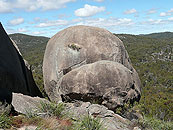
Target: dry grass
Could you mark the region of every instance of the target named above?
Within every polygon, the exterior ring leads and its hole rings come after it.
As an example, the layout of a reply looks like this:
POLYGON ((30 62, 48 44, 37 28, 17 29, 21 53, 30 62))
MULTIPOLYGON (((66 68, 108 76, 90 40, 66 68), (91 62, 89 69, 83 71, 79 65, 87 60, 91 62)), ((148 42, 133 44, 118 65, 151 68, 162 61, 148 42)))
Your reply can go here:
POLYGON ((72 126, 72 121, 69 119, 60 119, 55 117, 43 118, 38 117, 32 118, 28 118, 22 115, 18 116, 17 116, 12 119, 12 128, 20 128, 24 126, 32 126, 30 125, 37 126, 38 128, 38 130, 47 130, 45 129, 52 130, 66 130, 72 126))
POLYGON ((35 125, 38 126, 42 120, 43 119, 38 117, 32 118, 28 118, 22 115, 18 115, 20 116, 13 117, 12 122, 12 127, 19 128, 23 126, 35 125))
POLYGON ((59 119, 55 118, 51 117, 53 118, 47 118, 43 119, 40 127, 39 128, 40 130, 44 129, 55 130, 66 130, 72 127, 72 123, 71 120, 67 119, 59 119))

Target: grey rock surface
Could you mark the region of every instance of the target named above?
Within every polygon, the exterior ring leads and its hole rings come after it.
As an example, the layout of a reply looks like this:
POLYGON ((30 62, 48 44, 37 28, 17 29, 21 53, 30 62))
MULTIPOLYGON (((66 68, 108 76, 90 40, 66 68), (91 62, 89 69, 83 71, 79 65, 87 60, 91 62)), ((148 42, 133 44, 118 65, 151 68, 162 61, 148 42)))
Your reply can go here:
POLYGON ((37 126, 30 125, 28 126, 24 126, 20 128, 17 128, 17 130, 37 130, 37 126))
POLYGON ((104 105, 109 108, 109 109, 114 110, 118 107, 123 106, 125 102, 129 101, 132 103, 139 100, 140 96, 140 91, 138 81, 139 83, 139 78, 136 82, 137 77, 133 77, 137 75, 133 75, 134 72, 131 71, 123 65, 117 62, 107 61, 102 61, 104 60, 96 62, 95 62, 91 64, 84 65, 73 70, 63 76, 57 89, 57 96, 61 97, 63 101, 67 102, 71 102, 77 100, 83 101, 88 102, 86 101, 95 102, 104 105))
POLYGON ((129 126, 131 122, 128 120, 116 114, 115 113, 104 106, 96 104, 92 104, 89 102, 78 102, 77 104, 73 103, 66 103, 67 107, 66 111, 70 113, 72 113, 73 116, 72 116, 74 120, 81 120, 82 118, 83 117, 88 115, 89 114, 90 116, 100 118, 101 121, 104 128, 106 128, 108 130, 129 130, 129 126))
POLYGON ((48 102, 47 100, 39 97, 33 97, 25 95, 18 93, 13 93, 12 104, 14 108, 14 110, 20 113, 24 114, 28 114, 28 112, 33 112, 31 113, 37 112, 38 109, 40 105, 40 102, 48 102))
POLYGON ((138 127, 134 127, 134 129, 132 130, 142 130, 138 127))
MULTIPOLYGON (((79 120, 82 120, 83 117, 88 115, 94 118, 99 118, 102 123, 102 126, 108 130, 128 130, 132 129, 131 124, 132 122, 122 117, 110 110, 106 107, 102 105, 96 104, 91 104, 90 102, 86 102, 78 101, 80 102, 69 103, 65 103, 65 107, 64 114, 69 115, 69 116, 74 122, 74 124, 78 123, 79 120)), ((12 104, 17 112, 24 114, 27 114, 26 111, 29 110, 33 113, 35 110, 35 112, 39 111, 39 107, 38 107, 41 101, 44 102, 48 102, 48 103, 50 102, 46 100, 38 97, 32 97, 21 94, 15 93, 13 93, 13 97, 12 104)), ((34 129, 38 126, 23 126, 25 127, 21 127, 19 130, 21 129, 28 128, 34 129)), ((57 119, 54 123, 58 123, 58 121, 57 119)), ((37 114, 39 115, 38 112, 37 114)))
POLYGON ((14 92, 21 93, 33 96, 42 96, 33 79, 31 69, 27 67, 22 57, 20 52, 19 52, 17 47, 13 41, 9 38, 7 34, 3 28, 1 22, 0 24, 0 85, 1 83, 0 88, 7 88, 9 91, 14 92))
POLYGON ((47 45, 44 57, 43 66, 43 72, 45 89, 48 95, 51 100, 59 100, 57 96, 56 87, 57 86, 59 86, 59 80, 70 71, 83 65, 93 63, 97 61, 104 60, 112 61, 121 63, 122 64, 130 70, 136 73, 131 64, 130 61, 129 57, 122 42, 115 36, 110 32, 104 29, 99 28, 95 27, 85 26, 73 26, 75 27, 70 27, 61 31, 52 37, 49 41, 47 45))

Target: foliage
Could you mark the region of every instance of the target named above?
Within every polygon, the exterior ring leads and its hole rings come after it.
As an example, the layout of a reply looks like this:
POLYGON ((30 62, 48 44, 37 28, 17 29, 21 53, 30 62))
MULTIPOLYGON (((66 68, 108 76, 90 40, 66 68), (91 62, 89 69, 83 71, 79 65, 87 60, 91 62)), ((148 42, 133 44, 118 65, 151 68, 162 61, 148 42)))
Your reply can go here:
POLYGON ((48 99, 48 97, 45 91, 43 81, 43 76, 42 72, 41 74, 42 70, 39 70, 35 69, 35 72, 34 70, 33 75, 35 82, 39 88, 39 89, 41 92, 43 96, 44 97, 48 99), (40 72, 40 71, 41 71, 41 72, 40 72))
POLYGON ((75 50, 79 51, 81 48, 81 47, 74 43, 70 44, 69 43, 68 47, 74 50, 75 50))
POLYGON ((53 103, 44 102, 40 102, 39 111, 45 113, 46 113, 47 118, 48 117, 52 117, 55 116, 59 118, 62 118, 64 116, 63 112, 65 108, 64 104, 62 103, 57 104, 53 103))
MULTIPOLYGON (((128 112, 132 111, 133 107, 133 105, 129 103, 131 102, 129 101, 123 104, 125 105, 117 108, 116 107, 115 113, 121 115, 121 116, 125 116, 125 113, 128 112)), ((136 102, 135 101, 135 103, 136 103, 136 102)))
POLYGON ((136 107, 137 108, 145 115, 154 117, 160 119, 160 120, 171 121, 173 120, 173 85, 172 87, 173 81, 173 57, 172 53, 173 47, 173 34, 169 35, 168 39, 164 33, 163 39, 160 35, 162 34, 158 33, 160 34, 154 34, 139 36, 135 35, 121 34, 117 35, 123 42, 129 54, 131 60, 134 67, 137 71, 141 80, 142 86, 143 86, 142 91, 142 96, 140 102, 136 107))
POLYGON ((33 118, 38 117, 36 110, 34 110, 28 109, 30 110, 25 110, 26 114, 25 114, 27 118, 33 118))
POLYGON ((64 108, 64 104, 61 103, 57 104, 46 102, 40 102, 40 104, 37 109, 37 111, 35 110, 34 112, 33 110, 27 111, 27 114, 25 116, 23 115, 18 116, 13 118, 12 123, 12 127, 19 128, 22 126, 34 125, 39 127, 36 128, 39 130, 46 129, 53 130, 57 129, 60 130, 64 130, 66 128, 71 128, 72 123, 71 122, 70 120, 65 119, 61 118, 64 117, 65 113, 63 113, 64 108))
POLYGON ((43 119, 39 117, 35 117, 29 118, 28 117, 23 115, 20 115, 12 118, 11 126, 15 128, 19 128, 26 125, 26 126, 30 125, 34 125, 39 126, 41 123, 43 119))
POLYGON ((144 119, 141 121, 139 121, 140 126, 141 124, 142 129, 146 129, 146 130, 150 129, 155 130, 172 130, 173 128, 173 122, 168 122, 162 121, 152 117, 148 117, 144 116, 144 119))
MULTIPOLYGON (((160 89, 159 87, 146 87, 146 88, 143 92, 143 93, 139 106, 139 108, 144 114, 152 116, 162 120, 169 121, 173 121, 173 95, 170 94, 171 91, 173 91, 173 88, 164 88, 160 89)), ((136 107, 138 107, 137 105, 136 107)))
POLYGON ((95 118, 88 115, 90 114, 87 115, 82 118, 84 119, 80 119, 80 120, 76 125, 75 123, 74 130, 105 130, 105 128, 103 128, 103 125, 99 118, 95 118))
POLYGON ((67 119, 60 119, 54 118, 50 117, 52 118, 44 118, 41 124, 39 124, 41 125, 36 128, 39 130, 74 130, 72 128, 72 124, 71 120, 67 119))
POLYGON ((0 114, 0 128, 6 129, 4 128, 10 128, 11 126, 11 119, 8 115, 4 114, 0 114))
POLYGON ((169 39, 173 40, 173 33, 171 32, 163 32, 161 33, 155 33, 144 35, 145 36, 158 39, 164 39, 168 40, 169 39))

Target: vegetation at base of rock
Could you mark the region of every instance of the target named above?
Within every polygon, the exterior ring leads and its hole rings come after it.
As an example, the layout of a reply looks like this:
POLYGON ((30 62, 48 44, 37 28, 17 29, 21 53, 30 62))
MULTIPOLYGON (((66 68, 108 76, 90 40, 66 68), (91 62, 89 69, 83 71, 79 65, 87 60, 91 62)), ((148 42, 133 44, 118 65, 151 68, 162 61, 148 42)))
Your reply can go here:
POLYGON ((38 116, 36 111, 31 110, 29 109, 30 110, 25 110, 26 114, 26 117, 29 118, 34 118, 38 116))
POLYGON ((36 113, 38 113, 41 112, 46 114, 47 115, 43 117, 37 114, 33 111, 30 111, 29 116, 28 114, 24 115, 20 115, 13 117, 11 117, 7 115, 1 115, 0 118, 0 128, 6 129, 4 128, 15 129, 20 128, 24 126, 37 126, 37 130, 44 130, 42 129, 51 130, 107 130, 103 128, 103 125, 99 118, 92 118, 91 116, 87 115, 82 118, 79 120, 75 121, 68 117, 66 118, 63 117, 68 113, 61 113, 63 112, 65 108, 64 104, 60 103, 58 105, 53 103, 51 103, 41 102, 39 107, 38 105, 38 109, 40 111, 36 113))
POLYGON ((19 115, 19 116, 14 117, 12 121, 12 128, 20 128, 24 126, 29 126, 30 125, 37 126, 37 130, 41 130, 41 127, 43 129, 44 127, 44 130, 47 126, 49 121, 53 119, 47 119, 39 117, 37 117, 29 118, 23 115, 19 115))
POLYGON ((0 128, 6 129, 4 128, 10 128, 11 126, 11 119, 8 115, 4 114, 0 114, 0 128))
POLYGON ((10 125, 11 124, 8 128, 20 128, 23 126, 28 126, 30 125, 37 126, 37 130, 47 129, 52 130, 63 130, 69 127, 70 128, 72 127, 72 123, 71 119, 65 118, 64 117, 65 113, 61 113, 64 111, 65 107, 63 103, 56 104, 54 103, 40 102, 40 104, 37 109, 37 111, 33 111, 31 110, 25 115, 20 115, 10 118, 7 115, 6 117, 10 119, 11 119, 10 125), (38 114, 41 113, 43 114, 38 114))
POLYGON ((20 116, 13 117, 11 121, 11 124, 12 128, 19 128, 23 126, 25 126, 34 125, 39 126, 43 119, 39 117, 35 117, 29 118, 27 116, 23 115, 18 115, 20 116))
POLYGON ((28 118, 32 118, 39 117, 39 116, 48 118, 50 117, 63 118, 65 115, 66 114, 62 112, 65 110, 65 105, 62 103, 58 103, 58 104, 50 102, 41 101, 39 105, 38 104, 37 109, 33 109, 32 111, 32 109, 26 110, 26 117, 28 118))
POLYGON ((76 125, 75 123, 75 127, 72 129, 77 130, 105 130, 107 129, 103 128, 103 125, 100 119, 96 117, 97 118, 91 117, 89 114, 85 116, 81 119, 79 121, 76 125))
MULTIPOLYGON (((134 109, 132 104, 130 104, 130 101, 129 101, 124 104, 125 105, 117 108, 116 107, 115 113, 120 115, 124 117, 125 117, 125 113, 128 112, 132 111, 134 109)), ((135 103, 136 105, 136 102, 135 103)))
POLYGON ((39 108, 40 112, 46 113, 45 117, 46 116, 47 117, 51 117, 55 116, 59 118, 62 118, 64 116, 62 112, 64 111, 65 107, 63 103, 54 104, 56 103, 54 103, 40 102, 40 104, 39 108))

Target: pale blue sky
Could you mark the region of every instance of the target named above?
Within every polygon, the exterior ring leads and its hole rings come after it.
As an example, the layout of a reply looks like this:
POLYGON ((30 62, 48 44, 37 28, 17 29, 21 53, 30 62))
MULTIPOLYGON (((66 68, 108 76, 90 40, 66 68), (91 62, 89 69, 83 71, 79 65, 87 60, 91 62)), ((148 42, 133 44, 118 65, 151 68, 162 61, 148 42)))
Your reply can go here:
POLYGON ((39 35, 51 37, 52 36, 59 31, 67 27, 77 25, 85 25, 96 26, 107 29, 113 33, 143 34, 156 32, 160 32, 169 31, 173 32, 173 0, 0 0, 0 20, 3 25, 8 33, 23 33, 31 35, 39 35))

